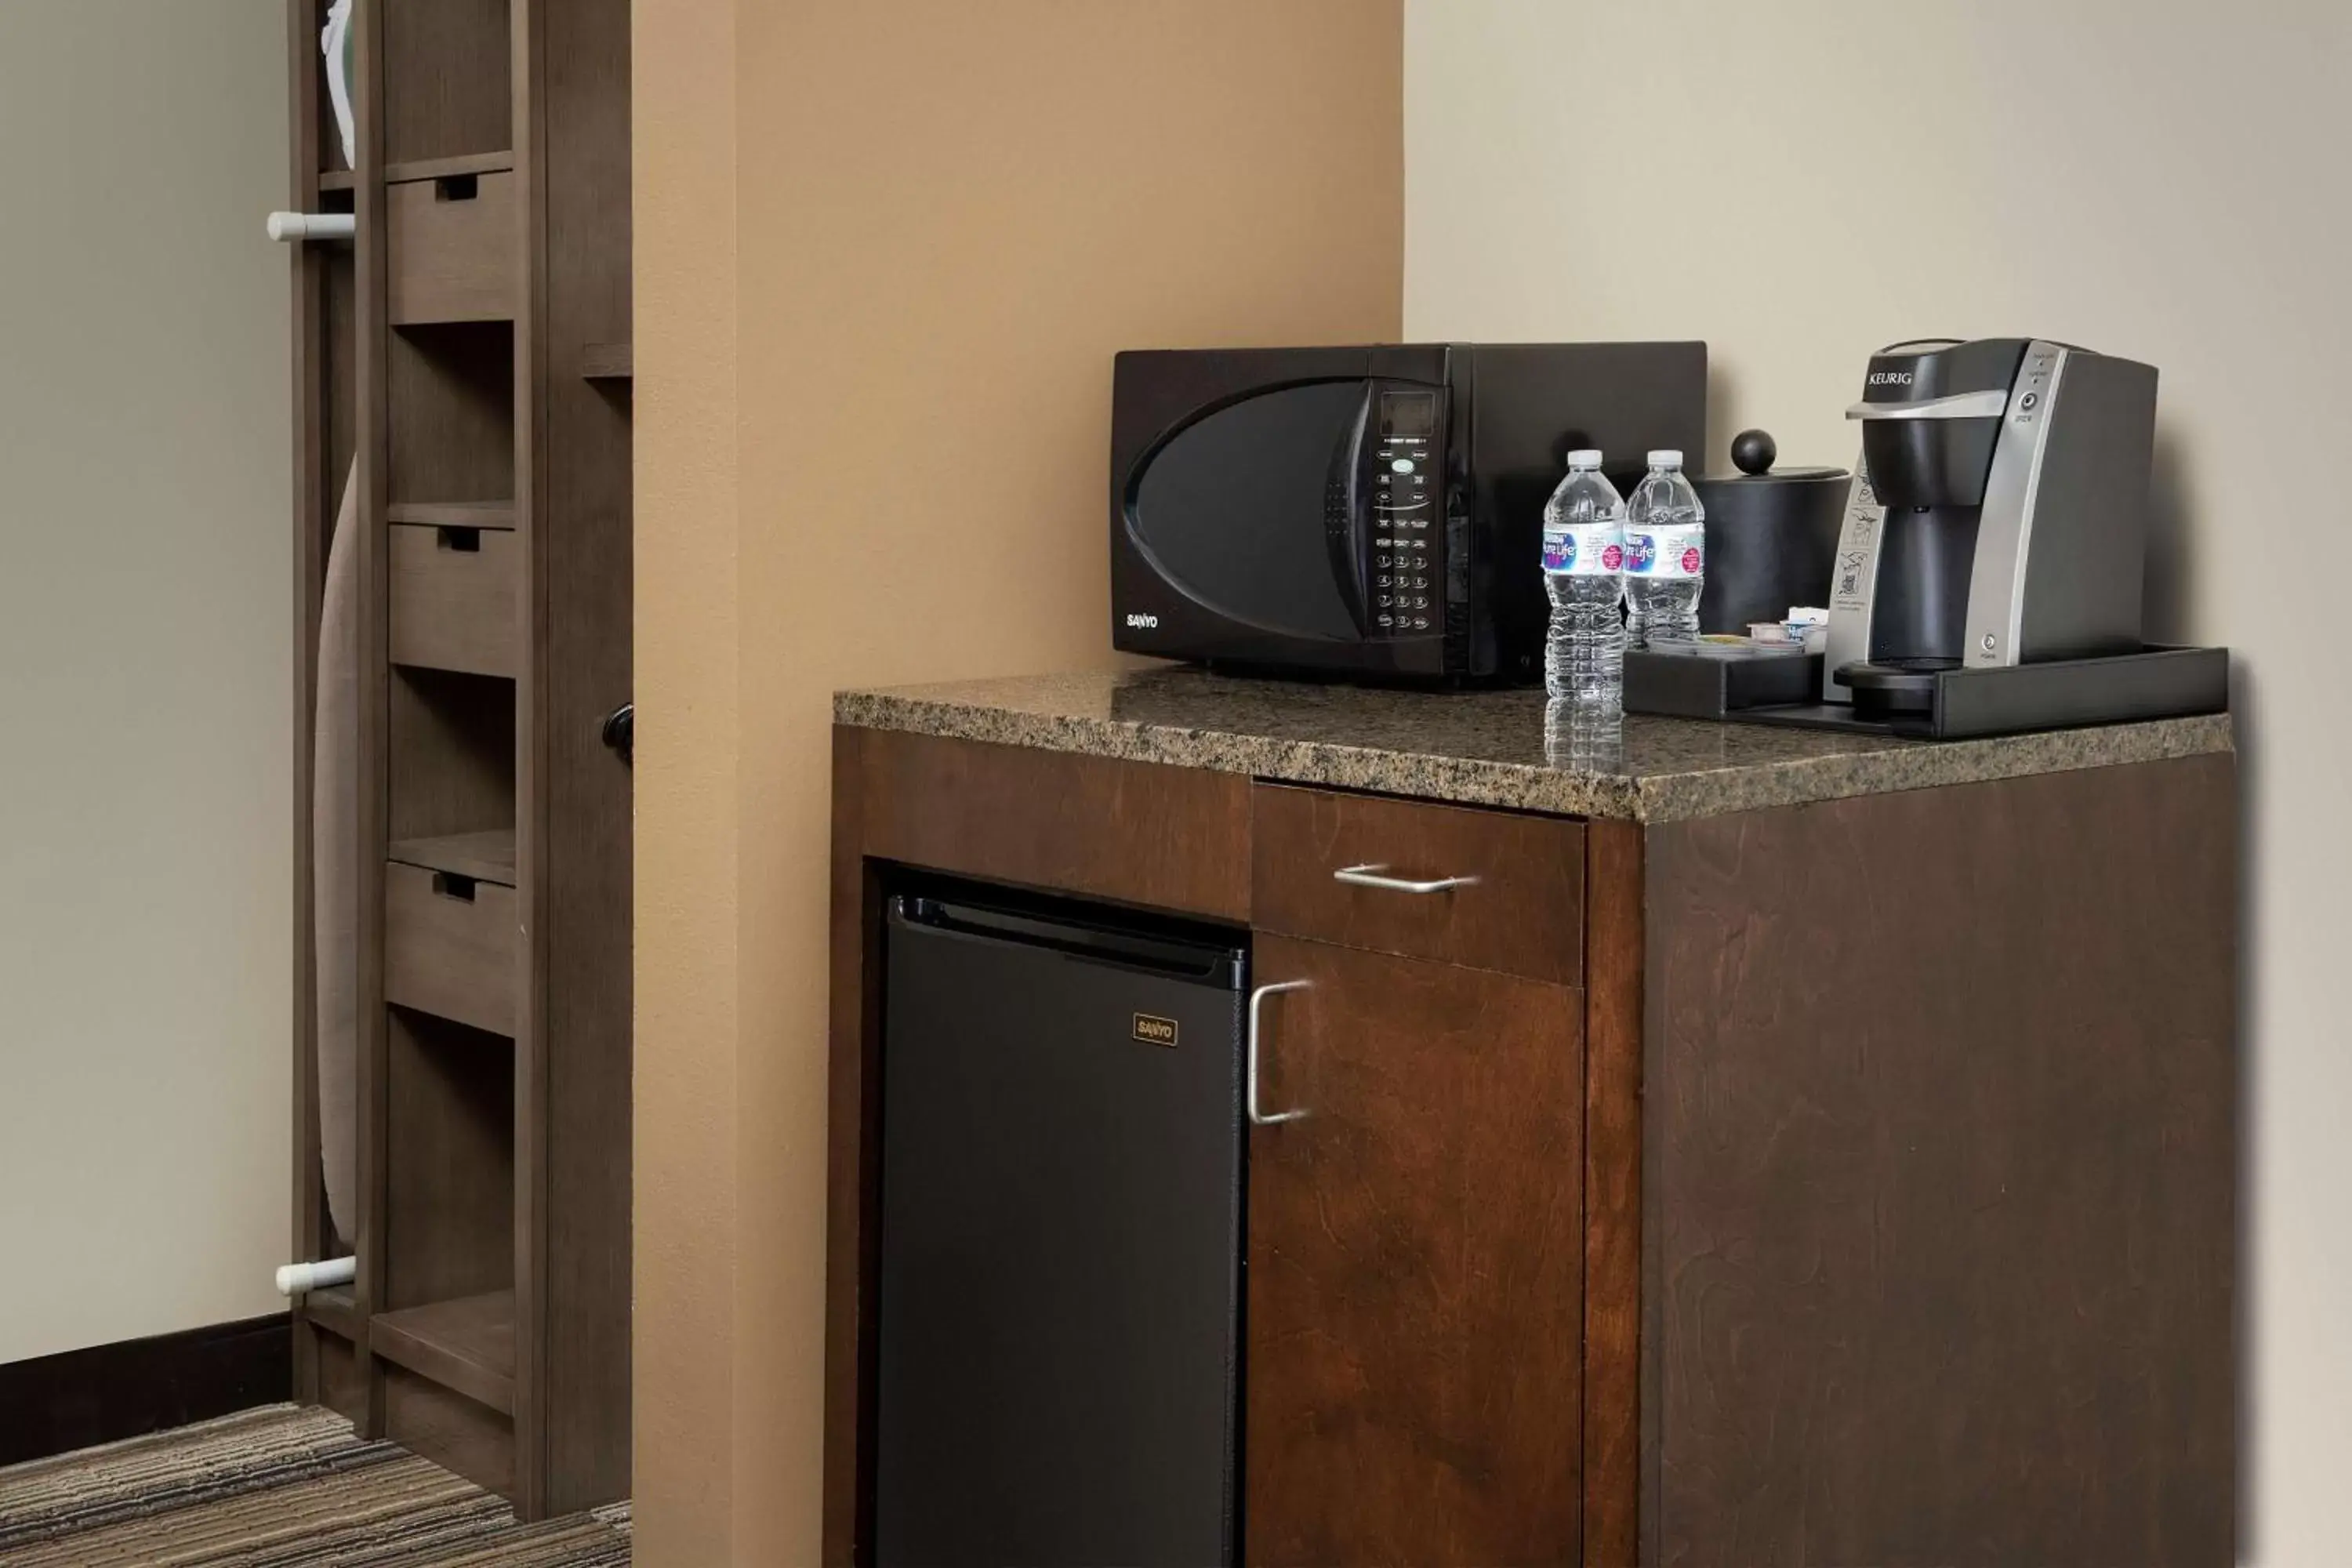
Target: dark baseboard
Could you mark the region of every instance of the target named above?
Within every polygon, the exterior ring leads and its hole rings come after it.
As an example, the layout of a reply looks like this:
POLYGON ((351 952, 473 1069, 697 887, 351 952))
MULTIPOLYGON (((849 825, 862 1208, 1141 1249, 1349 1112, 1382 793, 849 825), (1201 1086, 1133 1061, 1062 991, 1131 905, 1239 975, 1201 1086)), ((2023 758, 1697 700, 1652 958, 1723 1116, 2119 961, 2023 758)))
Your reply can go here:
POLYGON ((0 1365, 0 1467, 153 1432, 291 1398, 290 1319, 279 1314, 76 1351, 0 1365))

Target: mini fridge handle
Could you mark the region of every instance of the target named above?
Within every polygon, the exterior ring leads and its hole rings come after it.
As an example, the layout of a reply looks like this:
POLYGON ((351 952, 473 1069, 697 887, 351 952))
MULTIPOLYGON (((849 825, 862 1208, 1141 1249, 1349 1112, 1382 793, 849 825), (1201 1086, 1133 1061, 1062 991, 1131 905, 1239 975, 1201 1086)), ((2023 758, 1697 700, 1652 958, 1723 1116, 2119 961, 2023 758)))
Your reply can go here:
POLYGON ((1260 1073, 1263 1003, 1268 995, 1309 988, 1311 982, 1300 980, 1262 984, 1252 991, 1249 1001, 1246 1042, 1245 1088, 1247 1117, 1254 1125, 1273 1125, 1303 1118, 1308 1114, 1305 1108, 1267 1114, 1260 1107, 1260 1073))

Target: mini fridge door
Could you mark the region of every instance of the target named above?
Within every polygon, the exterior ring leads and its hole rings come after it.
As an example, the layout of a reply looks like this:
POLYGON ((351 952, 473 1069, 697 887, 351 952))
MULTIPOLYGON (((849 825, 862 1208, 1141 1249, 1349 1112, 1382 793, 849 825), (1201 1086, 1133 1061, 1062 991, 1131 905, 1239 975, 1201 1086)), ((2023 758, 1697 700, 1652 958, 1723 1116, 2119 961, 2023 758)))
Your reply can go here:
POLYGON ((874 1562, 881 1568, 983 1565, 1219 1564, 1234 1562, 1242 1155, 1241 1054, 1243 952, 1124 932, 1074 908, 1069 922, 927 899, 896 899, 887 930, 874 1562))

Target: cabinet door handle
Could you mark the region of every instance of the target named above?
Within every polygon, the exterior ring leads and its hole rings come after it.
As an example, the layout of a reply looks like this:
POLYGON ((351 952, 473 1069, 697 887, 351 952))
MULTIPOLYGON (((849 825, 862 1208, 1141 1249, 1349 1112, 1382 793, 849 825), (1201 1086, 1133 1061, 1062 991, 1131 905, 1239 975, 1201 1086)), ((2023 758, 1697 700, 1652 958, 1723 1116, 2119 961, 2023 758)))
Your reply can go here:
POLYGON ((1301 980, 1258 985, 1250 994, 1246 1043, 1246 1109, 1250 1122, 1265 1127, 1303 1118, 1308 1113, 1303 1108, 1268 1114, 1261 1110, 1259 1090, 1262 1028, 1262 1005, 1268 995, 1309 988, 1311 982, 1301 980))
POLYGON ((1458 876, 1423 880, 1416 880, 1385 874, 1389 869, 1384 864, 1364 864, 1340 868, 1333 872, 1334 880, 1351 885, 1412 894, 1432 894, 1475 885, 1479 879, 1475 876, 1458 876))

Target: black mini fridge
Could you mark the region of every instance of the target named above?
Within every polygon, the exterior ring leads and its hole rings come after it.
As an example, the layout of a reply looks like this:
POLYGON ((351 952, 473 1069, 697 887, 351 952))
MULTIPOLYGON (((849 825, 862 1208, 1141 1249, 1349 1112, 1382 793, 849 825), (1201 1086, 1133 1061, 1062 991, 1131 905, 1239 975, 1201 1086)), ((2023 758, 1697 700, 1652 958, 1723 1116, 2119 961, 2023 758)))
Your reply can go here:
POLYGON ((877 1568, 1100 1568, 1104 1563, 1199 1568, 1235 1562, 1243 1183, 1242 1016, 1247 956, 1237 940, 1176 934, 1090 908, 946 892, 894 897, 886 934, 874 1529, 877 1568))

